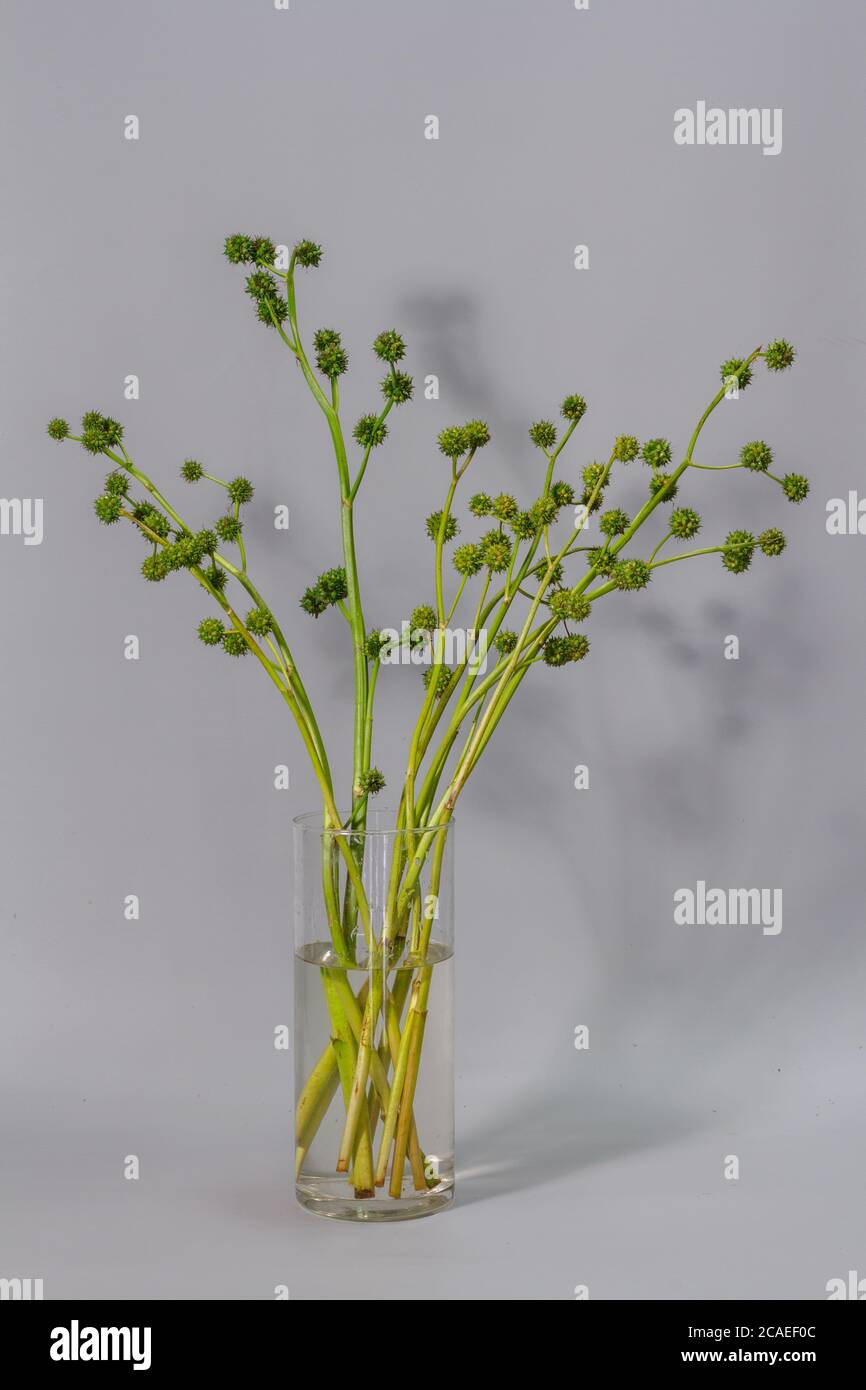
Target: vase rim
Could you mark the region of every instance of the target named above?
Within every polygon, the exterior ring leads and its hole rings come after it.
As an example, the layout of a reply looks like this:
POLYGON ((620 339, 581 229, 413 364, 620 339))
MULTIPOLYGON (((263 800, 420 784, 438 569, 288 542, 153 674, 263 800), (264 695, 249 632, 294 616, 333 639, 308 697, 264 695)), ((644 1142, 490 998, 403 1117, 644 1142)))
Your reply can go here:
POLYGON ((303 813, 294 817, 292 823, 296 832, 313 834, 332 837, 373 838, 393 837, 415 835, 429 831, 435 833, 447 833, 456 822, 453 816, 442 825, 420 829, 397 828, 392 823, 398 812, 396 807, 381 807, 368 813, 368 827, 362 830, 341 827, 337 828, 325 827, 321 811, 303 813), (384 820, 390 816, 392 824, 387 827, 369 828, 369 819, 384 820))

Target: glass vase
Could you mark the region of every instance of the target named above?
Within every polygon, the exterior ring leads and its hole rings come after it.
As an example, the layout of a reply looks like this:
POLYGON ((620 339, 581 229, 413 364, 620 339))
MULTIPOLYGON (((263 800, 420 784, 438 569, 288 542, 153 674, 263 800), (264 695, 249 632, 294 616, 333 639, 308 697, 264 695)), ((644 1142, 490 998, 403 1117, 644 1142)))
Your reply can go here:
POLYGON ((431 1214, 448 1206, 454 1195, 454 999, 453 822, 412 832, 394 829, 394 813, 369 810, 362 830, 324 828, 321 816, 303 815, 294 821, 295 876, 294 1041, 295 1087, 295 1176, 297 1201, 307 1210, 327 1217, 366 1221, 400 1220, 431 1214))

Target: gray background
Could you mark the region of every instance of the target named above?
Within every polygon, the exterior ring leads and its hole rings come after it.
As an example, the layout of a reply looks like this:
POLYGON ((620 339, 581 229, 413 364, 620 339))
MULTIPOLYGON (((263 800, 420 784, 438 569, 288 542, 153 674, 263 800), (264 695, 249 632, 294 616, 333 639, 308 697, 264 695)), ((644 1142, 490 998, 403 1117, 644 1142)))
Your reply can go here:
MULTIPOLYGON (((270 1298, 279 1282, 295 1297, 567 1299, 584 1282, 593 1298, 823 1296, 827 1279, 866 1268, 864 1193, 862 538, 826 535, 825 501, 860 485, 864 354, 862 258, 863 7, 855 2, 601 3, 579 14, 568 0, 312 3, 95 0, 5 5, 2 493, 45 498, 44 544, 0 537, 2 680, 1 1276, 44 1277, 46 1296, 270 1298), (540 469, 524 430, 574 389, 591 403, 561 471, 570 479, 620 431, 669 435, 680 449, 716 384, 719 361, 782 333, 799 346, 796 372, 767 378, 717 413, 701 458, 728 463, 743 440, 763 436, 814 488, 802 509, 753 476, 697 474, 689 487, 711 540, 734 525, 785 527, 790 551, 734 578, 713 559, 660 571, 647 595, 612 597, 595 616, 591 660, 526 685, 459 808, 459 1206, 436 1220, 370 1230, 312 1220, 293 1205, 289 1174, 291 1057, 272 1048, 273 1025, 291 1020, 291 816, 316 804, 315 786, 282 705, 250 664, 227 662, 194 640, 205 607, 190 583, 143 584, 133 537, 93 521, 100 463, 44 436, 46 418, 96 408, 123 418, 132 454, 204 523, 214 503, 173 481, 184 456, 256 479, 251 566, 296 640, 337 761, 346 757, 348 652, 339 620, 311 624, 295 607, 301 588, 338 556, 334 473, 321 420, 283 350, 254 321, 221 239, 235 229, 324 242, 324 267, 302 280, 302 324, 340 326, 354 359, 344 394, 349 421, 377 401, 372 336, 391 323, 407 334, 414 375, 439 374, 442 399, 402 409, 358 504, 368 618, 396 622, 431 592, 423 518, 445 494, 436 431, 473 413, 490 419, 496 440, 478 461, 474 486, 536 495, 540 469), (696 103, 784 108, 784 150, 676 148, 672 112, 696 103), (784 889, 784 929, 674 927, 672 893, 696 882, 784 889), (288 537, 269 524, 276 502, 292 507, 288 537), (141 375, 141 401, 123 402, 125 374, 141 375), (291 765, 291 792, 273 790, 273 766, 291 765), (123 920, 125 894, 141 895, 141 921, 123 920), (722 660, 725 634, 740 636, 740 662, 722 660), (590 271, 571 268, 577 242, 590 245, 590 271), (576 763, 590 765, 591 790, 572 789, 576 763), (121 138, 127 113, 141 118, 139 143, 121 138), (141 660, 123 660, 125 634, 140 636, 141 660), (726 1154, 741 1158, 740 1182, 723 1180, 726 1154), (427 113, 442 121, 438 144, 422 138, 427 113), (576 1024, 590 1025, 590 1051, 572 1047, 576 1024), (140 1156, 140 1182, 121 1175, 128 1153, 140 1156)), ((398 781, 418 673, 394 670, 382 682, 375 760, 398 781)), ((619 497, 629 507, 647 479, 634 466, 619 497)))

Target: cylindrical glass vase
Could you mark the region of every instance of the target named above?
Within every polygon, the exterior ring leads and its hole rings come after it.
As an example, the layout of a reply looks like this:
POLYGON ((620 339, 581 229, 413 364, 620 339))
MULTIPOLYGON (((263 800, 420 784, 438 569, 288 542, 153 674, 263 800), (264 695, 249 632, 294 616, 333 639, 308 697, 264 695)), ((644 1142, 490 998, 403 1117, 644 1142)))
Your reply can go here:
POLYGON ((295 1076, 295 1175, 297 1199, 308 1211, 335 1218, 370 1221, 400 1220, 430 1214, 449 1206, 454 1194, 454 993, 453 822, 413 832, 394 830, 394 813, 369 810, 363 830, 327 829, 318 815, 301 816, 294 821, 295 869, 294 1049, 295 1076))

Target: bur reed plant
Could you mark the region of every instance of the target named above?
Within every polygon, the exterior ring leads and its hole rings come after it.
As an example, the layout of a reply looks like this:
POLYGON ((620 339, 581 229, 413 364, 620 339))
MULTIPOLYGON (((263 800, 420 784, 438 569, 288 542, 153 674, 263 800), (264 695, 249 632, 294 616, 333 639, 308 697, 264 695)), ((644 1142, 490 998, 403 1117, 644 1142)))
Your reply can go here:
POLYGON ((732 575, 746 572, 757 554, 775 558, 785 550, 785 535, 773 526, 757 536, 744 526, 702 545, 703 519, 680 495, 694 470, 752 472, 800 504, 809 490, 803 475, 775 471, 772 449, 762 440, 748 441, 730 464, 701 463, 699 449, 707 422, 728 393, 747 390, 760 365, 774 374, 792 367, 795 349, 781 338, 721 364, 715 390, 680 455, 666 438, 615 434, 606 458, 566 472, 561 461, 588 407, 582 394, 567 394, 555 419, 538 419, 527 430, 538 464, 526 503, 506 493, 470 492, 460 521, 456 507, 476 455, 490 444, 491 430, 481 418, 450 426, 439 434, 444 499, 424 525, 432 547, 432 576, 411 619, 409 642, 426 644, 428 659, 394 822, 397 837, 383 922, 372 921, 361 867, 369 801, 386 782, 373 760, 374 701, 380 673, 396 642, 368 623, 356 555, 355 522, 361 487, 376 483, 373 459, 414 390, 403 337, 394 329, 381 330, 371 344, 381 373, 380 400, 348 429, 341 405, 341 385, 350 363, 340 332, 326 326, 305 338, 298 321, 297 284, 301 275, 319 268, 323 249, 311 240, 298 241, 280 270, 275 244, 267 238, 232 234, 224 244, 230 264, 246 267, 246 290, 256 317, 297 365, 328 429, 338 477, 339 562, 312 579, 298 598, 302 613, 315 621, 332 610, 345 626, 353 676, 352 784, 339 795, 324 738, 294 650, 294 621, 281 620, 250 574, 245 511, 255 492, 247 477, 222 478, 196 459, 181 463, 180 478, 213 501, 205 525, 192 525, 127 451, 122 424, 93 410, 84 415, 77 434, 59 417, 47 425, 52 439, 73 441, 112 465, 93 507, 101 524, 129 524, 145 544, 141 575, 154 584, 185 571, 212 602, 197 631, 201 642, 232 658, 253 657, 291 711, 322 796, 322 891, 336 969, 321 970, 331 1034, 297 1101, 296 1170, 339 1090, 345 1112, 334 1170, 347 1175, 347 1194, 369 1199, 382 1187, 399 1199, 408 1167, 415 1190, 430 1186, 413 1112, 432 969, 426 960, 432 922, 418 916, 419 879, 424 865, 435 896, 444 827, 510 704, 528 677, 585 660, 597 605, 612 594, 639 595, 667 567, 713 555, 732 575), (447 665, 443 636, 458 613, 488 635, 491 669, 470 658, 447 665), (616 482, 629 469, 644 470, 647 495, 633 516, 610 500, 616 482), (371 969, 358 993, 349 982, 347 968, 363 960, 371 969), (587 544, 586 524, 595 513, 600 540, 587 544), (387 974, 406 958, 411 964, 389 988, 387 974), (374 1042, 382 1014, 383 1042, 374 1042))

